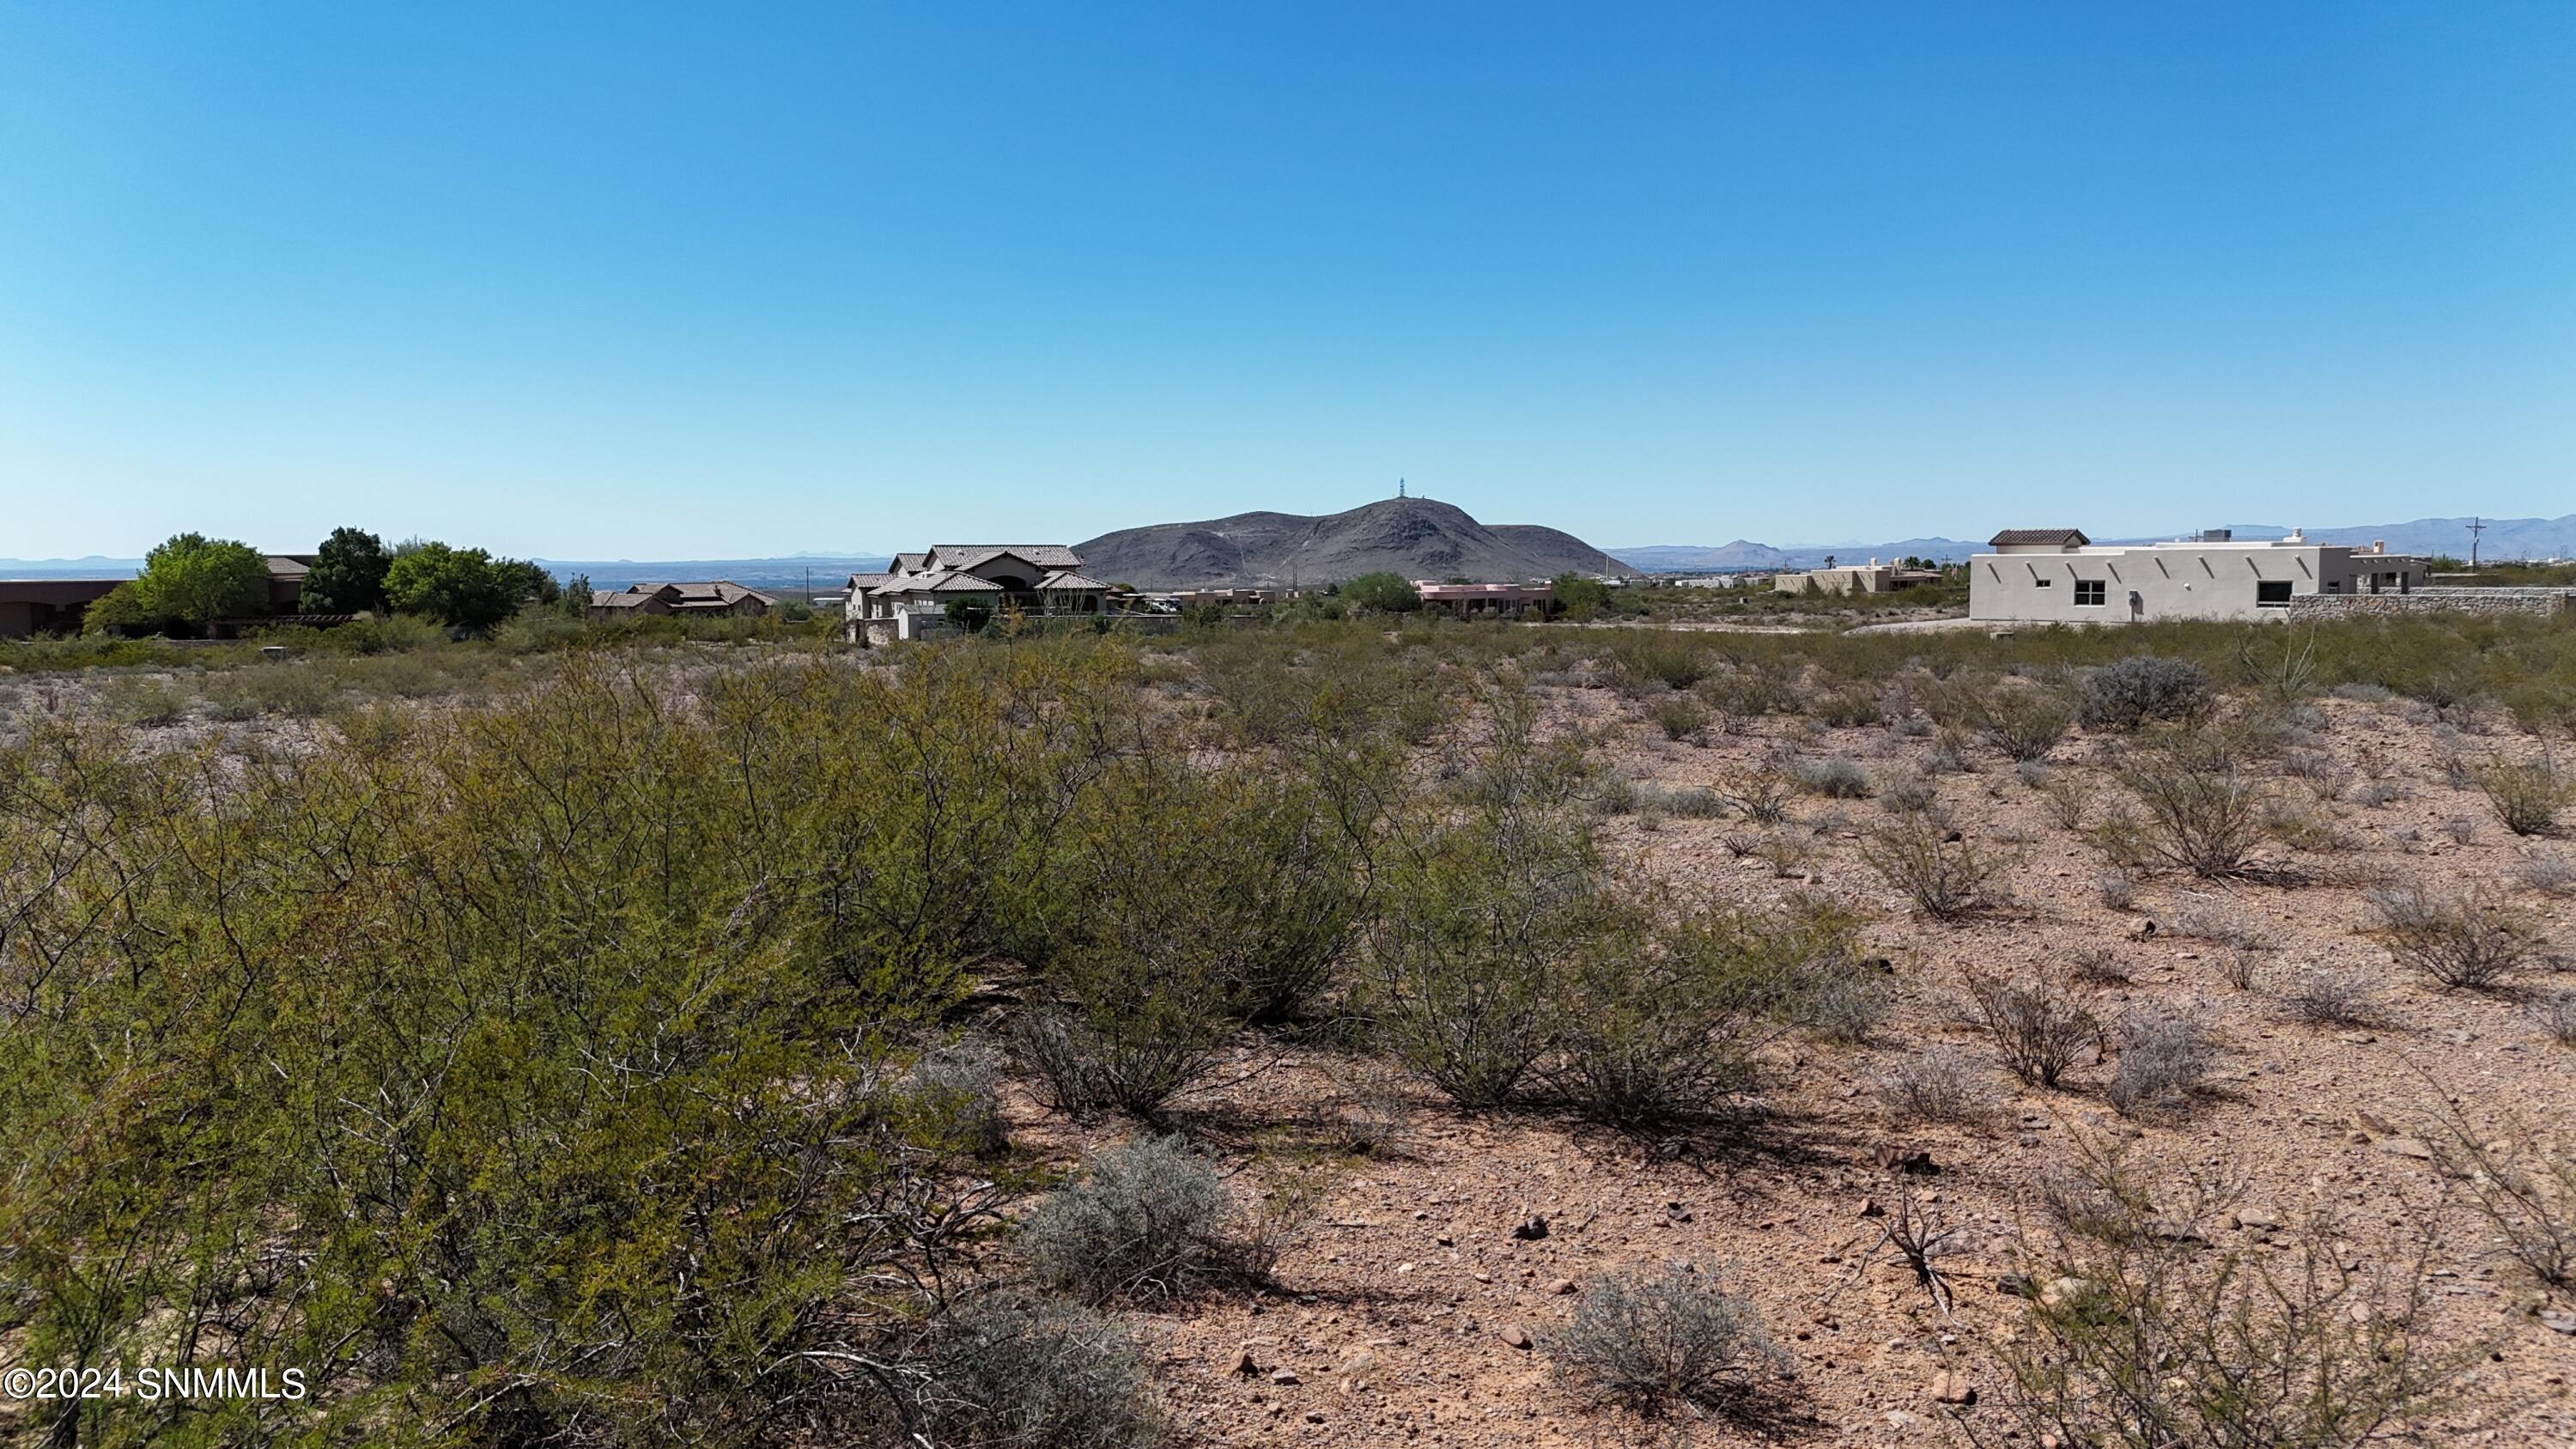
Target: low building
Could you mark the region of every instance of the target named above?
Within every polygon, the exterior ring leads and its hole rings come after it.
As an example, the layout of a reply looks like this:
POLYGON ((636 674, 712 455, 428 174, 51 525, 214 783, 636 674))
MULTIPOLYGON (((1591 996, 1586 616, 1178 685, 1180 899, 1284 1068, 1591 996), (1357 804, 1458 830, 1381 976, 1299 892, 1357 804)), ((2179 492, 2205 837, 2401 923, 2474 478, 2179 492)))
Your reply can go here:
POLYGON ((80 632, 87 606, 128 580, 122 579, 48 579, 0 580, 0 638, 16 638, 80 632))
POLYGON ((2298 531, 2278 540, 2236 540, 2219 530, 2186 540, 2130 545, 2095 545, 2077 529, 2010 529, 1997 534, 1970 562, 1970 618, 1995 623, 2125 623, 2172 619, 2252 620, 2287 616, 2294 599, 2315 595, 2348 597, 2414 591, 2427 580, 2422 558, 2388 553, 2383 546, 2359 547, 2310 543, 2298 531))
POLYGON ((1556 601, 1551 583, 1519 584, 1442 583, 1418 580, 1413 583, 1426 611, 1444 613, 1461 617, 1481 615, 1518 615, 1527 610, 1535 610, 1543 615, 1555 613, 1556 601))
POLYGON ((594 620, 662 616, 707 618, 718 617, 762 617, 778 604, 777 598, 726 580, 640 583, 621 591, 593 591, 587 611, 594 620))
POLYGON ((1773 577, 1773 592, 1784 594, 1803 594, 1811 590, 1834 595, 1857 593, 1875 594, 1888 593, 1941 580, 1940 569, 1908 567, 1871 558, 1865 565, 1845 565, 1802 571, 1782 571, 1773 577))
MULTIPOLYGON (((0 580, 0 638, 24 638, 40 635, 79 633, 89 605, 130 579, 122 578, 59 578, 0 580)), ((244 628, 284 624, 319 625, 342 621, 351 616, 301 614, 301 584, 318 556, 310 554, 264 555, 268 570, 267 601, 271 615, 284 617, 219 620, 215 632, 226 638, 244 628)))
POLYGON ((881 643, 921 637, 946 626, 951 604, 978 604, 995 616, 1009 609, 1031 616, 1098 615, 1105 611, 1108 586, 1083 574, 1081 557, 1065 545, 941 545, 922 552, 898 554, 886 573, 854 574, 848 578, 843 616, 846 636, 854 643, 881 643))

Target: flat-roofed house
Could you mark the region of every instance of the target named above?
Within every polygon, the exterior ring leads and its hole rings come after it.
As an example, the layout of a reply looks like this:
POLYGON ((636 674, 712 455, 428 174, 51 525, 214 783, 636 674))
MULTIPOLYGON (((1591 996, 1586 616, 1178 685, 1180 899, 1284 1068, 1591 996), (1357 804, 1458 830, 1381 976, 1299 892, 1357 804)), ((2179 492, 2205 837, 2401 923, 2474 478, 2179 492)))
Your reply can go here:
POLYGON ((2287 616, 2292 599, 2308 595, 2345 596, 2410 592, 2426 584, 2425 560, 2372 548, 2309 543, 2298 530, 2277 540, 2237 540, 2219 530, 2190 539, 2132 545, 2095 545, 2078 529, 2004 529, 1970 560, 1970 618, 1988 622, 2125 623, 2172 619, 2252 620, 2287 616))

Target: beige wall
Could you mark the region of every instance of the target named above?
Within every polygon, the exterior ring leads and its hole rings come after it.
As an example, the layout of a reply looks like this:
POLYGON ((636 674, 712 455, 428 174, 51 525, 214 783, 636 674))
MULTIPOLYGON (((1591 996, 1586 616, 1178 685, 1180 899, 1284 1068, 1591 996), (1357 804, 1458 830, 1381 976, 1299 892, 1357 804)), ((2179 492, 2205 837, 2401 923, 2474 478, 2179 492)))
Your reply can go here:
POLYGON ((2252 620, 2286 616, 2288 609, 2258 603, 2259 584, 2286 584, 2291 598, 2321 593, 2369 593, 2371 575, 2404 571, 2415 588, 2424 582, 2420 561, 2355 554, 2348 546, 2244 547, 2182 545, 2081 551, 1980 553, 1971 558, 1971 618, 1999 622, 2122 623, 2186 618, 2252 620), (2079 582, 2101 582, 2103 604, 2077 604, 2079 582))

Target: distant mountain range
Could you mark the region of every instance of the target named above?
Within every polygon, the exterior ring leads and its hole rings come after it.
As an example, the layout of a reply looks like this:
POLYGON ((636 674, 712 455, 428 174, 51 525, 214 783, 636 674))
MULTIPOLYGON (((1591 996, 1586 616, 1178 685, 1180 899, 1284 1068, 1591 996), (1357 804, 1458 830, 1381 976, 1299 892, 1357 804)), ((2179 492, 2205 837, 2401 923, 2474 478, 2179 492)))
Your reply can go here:
POLYGON ((1617 559, 1566 533, 1537 525, 1484 525, 1454 505, 1428 498, 1386 499, 1338 514, 1315 516, 1260 511, 1200 522, 1166 524, 1120 530, 1074 545, 1084 559, 1084 573, 1103 581, 1147 588, 1244 587, 1332 583, 1383 570, 1418 579, 1466 579, 1490 583, 1550 577, 1563 573, 1626 573, 1617 559))
MULTIPOLYGON (((1740 539, 1715 547, 1661 545, 1611 548, 1609 554, 1633 568, 1651 571, 1719 571, 1817 567, 1830 555, 1839 563, 1917 556, 1958 561, 1986 548, 1982 541, 1931 537, 1872 543, 1778 547, 1740 539)), ((2419 519, 2404 523, 2304 529, 2304 537, 2318 543, 2364 545, 2383 540, 2391 551, 2414 554, 2443 554, 2466 558, 2470 550, 2469 517, 2419 519)), ((2483 561, 2576 557, 2576 513, 2558 518, 2485 519, 2477 553, 2483 561)), ((2278 524, 2225 524, 2239 540, 2283 537, 2291 530, 2278 524)), ((2097 543, 2145 543, 2156 538, 2099 538, 2097 543)), ((2197 530, 2155 536, 2169 539, 2197 530)))

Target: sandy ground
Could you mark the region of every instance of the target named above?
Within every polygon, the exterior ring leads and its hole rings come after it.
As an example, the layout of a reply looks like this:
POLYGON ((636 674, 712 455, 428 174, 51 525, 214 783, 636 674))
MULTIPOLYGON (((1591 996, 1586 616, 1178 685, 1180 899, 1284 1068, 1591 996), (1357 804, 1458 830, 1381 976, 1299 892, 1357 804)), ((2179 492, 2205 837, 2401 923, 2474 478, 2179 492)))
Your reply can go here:
MULTIPOLYGON (((2020 1305, 1993 1284, 2016 1224, 2036 1219, 2035 1186, 2068 1161, 2077 1134, 2119 1144, 2166 1182, 2197 1174, 2242 1178, 2249 1224, 2221 1235, 2287 1248, 2261 1221, 2335 1215, 2364 1274, 2392 1273, 2382 1233, 2423 1213, 2440 1231, 2431 1286, 2443 1337, 2493 1345, 2443 1437, 2460 1444, 2576 1443, 2576 1339, 2546 1326, 2484 1223, 2409 1139, 2437 1138, 2446 1099, 2481 1132, 2507 1138, 2571 1120, 2570 1057, 2513 998, 2433 990, 2363 933, 2369 879, 2502 886, 2526 843, 2502 832, 2479 795, 2443 783, 2442 754, 2529 746, 2502 736, 2445 741, 2400 706, 2330 701, 2315 750, 2406 793, 2383 806, 2327 801, 2333 849, 2278 857, 2343 884, 2215 885, 2172 875, 2147 879, 2126 911, 2102 904, 2103 859, 1992 754, 1941 786, 1968 832, 2018 851, 2011 908, 1958 926, 1919 922, 1855 851, 1879 804, 1802 798, 1796 807, 1822 848, 1809 880, 1784 880, 1719 843, 1735 821, 1621 819, 1611 841, 1673 884, 1753 900, 1821 888, 1875 913, 1870 939, 1894 961, 1903 1005, 1865 1048, 1794 1044, 1776 1059, 1761 1131, 1639 1139, 1545 1115, 1458 1114, 1417 1091, 1404 1147, 1384 1156, 1329 1158, 1253 1150, 1294 1139, 1338 1062, 1307 1053, 1189 1110, 1243 1185, 1300 1176, 1320 1193, 1310 1224, 1278 1266, 1279 1292, 1150 1307, 1140 1318, 1178 1417, 1207 1443, 1577 1445, 1642 1442, 1643 1427, 1582 1405, 1551 1371, 1547 1341, 1571 1309, 1571 1285, 1606 1269, 1684 1262, 1734 1280, 1795 1359, 1787 1440, 1883 1445, 1968 1441, 1961 1422, 2001 1434, 1992 1343, 2016 1325, 2020 1305), (2048 1093, 1987 1069, 1995 1112, 1986 1128, 1897 1127, 1882 1108, 1872 1078, 1905 1055, 1946 1042, 1991 1065, 1993 1049, 1957 1018, 1960 969, 2030 968, 2063 980, 2073 951, 2110 946, 2130 978, 2097 990, 2096 1012, 2197 1012, 2227 1049, 2212 1089, 2186 1117, 2132 1124, 2103 1105, 2099 1063, 2048 1093), (1863 1256, 1877 1235, 1864 1200, 1890 1201, 1899 1184, 1871 1155, 1889 1143, 1929 1151, 1940 1172, 1916 1181, 1925 1203, 1976 1241, 1954 1261, 1956 1313, 1946 1317, 1900 1264, 1863 1256), (2381 989, 2380 1021, 2364 1031, 2294 1023, 2279 997, 2296 972, 2317 965, 2361 972, 2381 989), (2173 934, 2177 907, 2222 905, 2271 933, 2248 991, 2227 983, 2228 946, 2173 934), (1932 1399, 1944 1372, 1980 1389, 1983 1403, 1958 1409, 1932 1399), (1536 1242, 1511 1235, 1533 1213, 1551 1228, 1536 1242), (2475 821, 2469 844, 2446 833, 2455 818, 2475 821)), ((1567 708, 1618 729, 1621 767, 1666 787, 1713 783, 1777 746, 1784 729, 1681 745, 1624 722, 1630 707, 1607 691, 1577 691, 1567 708)), ((1873 727, 1816 732, 1804 756, 1848 755, 1876 774, 1931 747, 1873 727)), ((1022 1134, 1064 1161, 1120 1132, 1079 1133, 1025 1110, 1022 1134)), ((2575 938, 2576 901, 2518 891, 2561 951, 2575 938)), ((2058 749, 2059 769, 2078 768, 2091 746, 2079 735, 2058 749)), ((1707 1428, 1700 1442, 1740 1442, 1737 1431, 1707 1428)))

